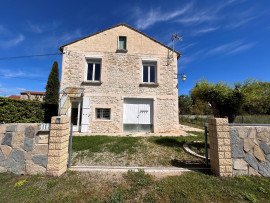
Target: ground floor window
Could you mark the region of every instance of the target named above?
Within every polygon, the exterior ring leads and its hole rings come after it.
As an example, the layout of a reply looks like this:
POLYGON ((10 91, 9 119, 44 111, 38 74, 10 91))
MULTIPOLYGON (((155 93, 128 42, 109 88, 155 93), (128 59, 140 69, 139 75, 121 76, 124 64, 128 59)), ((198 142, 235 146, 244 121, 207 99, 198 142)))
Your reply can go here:
POLYGON ((110 120, 111 114, 111 109, 109 108, 96 108, 96 119, 105 120, 110 120))

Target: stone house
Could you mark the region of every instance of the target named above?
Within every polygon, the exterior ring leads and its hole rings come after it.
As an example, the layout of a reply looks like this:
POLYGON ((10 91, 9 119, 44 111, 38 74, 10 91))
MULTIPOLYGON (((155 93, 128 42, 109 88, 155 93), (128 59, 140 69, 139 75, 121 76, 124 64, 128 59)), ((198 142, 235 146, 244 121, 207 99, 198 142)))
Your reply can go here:
POLYGON ((20 100, 21 99, 32 100, 36 100, 43 101, 43 100, 45 96, 45 92, 29 91, 23 91, 25 92, 21 92, 20 100))
POLYGON ((135 132, 139 131, 161 133, 177 133, 179 129, 177 64, 180 54, 169 47, 126 24, 122 23, 104 30, 67 44, 60 47, 60 51, 63 53, 59 113, 61 115, 69 115, 73 124, 73 130, 84 133, 98 133, 102 134, 111 133, 135 132))

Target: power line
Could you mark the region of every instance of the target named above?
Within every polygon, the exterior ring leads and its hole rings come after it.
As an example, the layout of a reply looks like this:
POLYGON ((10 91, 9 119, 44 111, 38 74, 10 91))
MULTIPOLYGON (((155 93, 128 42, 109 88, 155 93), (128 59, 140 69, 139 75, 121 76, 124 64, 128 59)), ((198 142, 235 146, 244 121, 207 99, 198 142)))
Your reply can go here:
POLYGON ((64 53, 53 53, 49 54, 41 54, 35 55, 21 56, 8 57, 4 57, 0 58, 0 60, 10 60, 14 59, 27 58, 35 57, 48 56, 57 55, 61 55, 64 53))

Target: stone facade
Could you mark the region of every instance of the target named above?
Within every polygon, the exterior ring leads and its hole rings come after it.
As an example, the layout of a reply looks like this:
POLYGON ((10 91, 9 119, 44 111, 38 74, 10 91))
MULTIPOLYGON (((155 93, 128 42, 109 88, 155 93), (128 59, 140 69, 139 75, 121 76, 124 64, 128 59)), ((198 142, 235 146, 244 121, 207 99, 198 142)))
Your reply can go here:
POLYGON ((0 124, 0 172, 11 172, 17 174, 45 174, 46 170, 48 155, 48 133, 39 133, 38 130, 40 124, 0 124))
POLYGON ((210 157, 211 169, 213 173, 220 176, 224 176, 228 177, 232 176, 232 167, 231 150, 230 139, 228 123, 228 119, 220 118, 214 118, 208 120, 208 126, 210 141, 210 147, 209 151, 210 157))
POLYGON ((84 88, 84 97, 90 97, 89 133, 123 133, 123 115, 124 99, 129 97, 134 98, 146 98, 153 99, 153 117, 154 132, 167 133, 177 133, 179 130, 178 105, 177 70, 177 54, 172 52, 165 46, 136 31, 125 25, 120 25, 105 31, 64 46, 62 47, 63 51, 63 58, 61 82, 61 91, 68 87, 80 87, 84 88), (101 82, 97 83, 85 82, 87 65, 85 56, 90 56, 102 56, 101 75, 101 82), (157 78, 156 85, 152 86, 142 85, 142 61, 146 58, 156 60, 157 66, 157 78), (111 119, 105 121, 96 119, 95 108, 111 108, 111 119), (118 36, 127 36, 127 53, 122 53, 117 52, 117 42, 118 36))
POLYGON ((232 157, 233 175, 257 175, 261 176, 270 177, 270 126, 230 126, 230 133, 231 143, 232 157))

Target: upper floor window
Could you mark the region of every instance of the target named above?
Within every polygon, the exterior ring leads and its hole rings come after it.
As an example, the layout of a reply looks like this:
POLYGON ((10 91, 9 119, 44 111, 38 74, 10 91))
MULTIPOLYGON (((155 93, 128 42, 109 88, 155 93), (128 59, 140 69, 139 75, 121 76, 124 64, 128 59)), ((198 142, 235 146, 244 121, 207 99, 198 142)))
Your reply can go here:
POLYGON ((101 77, 101 59, 100 61, 98 60, 88 60, 87 63, 88 64, 87 71, 87 80, 90 81, 100 81, 101 77))
POLYGON ((125 36, 119 36, 118 41, 118 49, 121 50, 126 50, 127 41, 127 37, 125 36))
POLYGON ((157 73, 156 69, 157 69, 156 63, 143 63, 143 83, 155 83, 157 82, 156 77, 156 71, 157 73))

